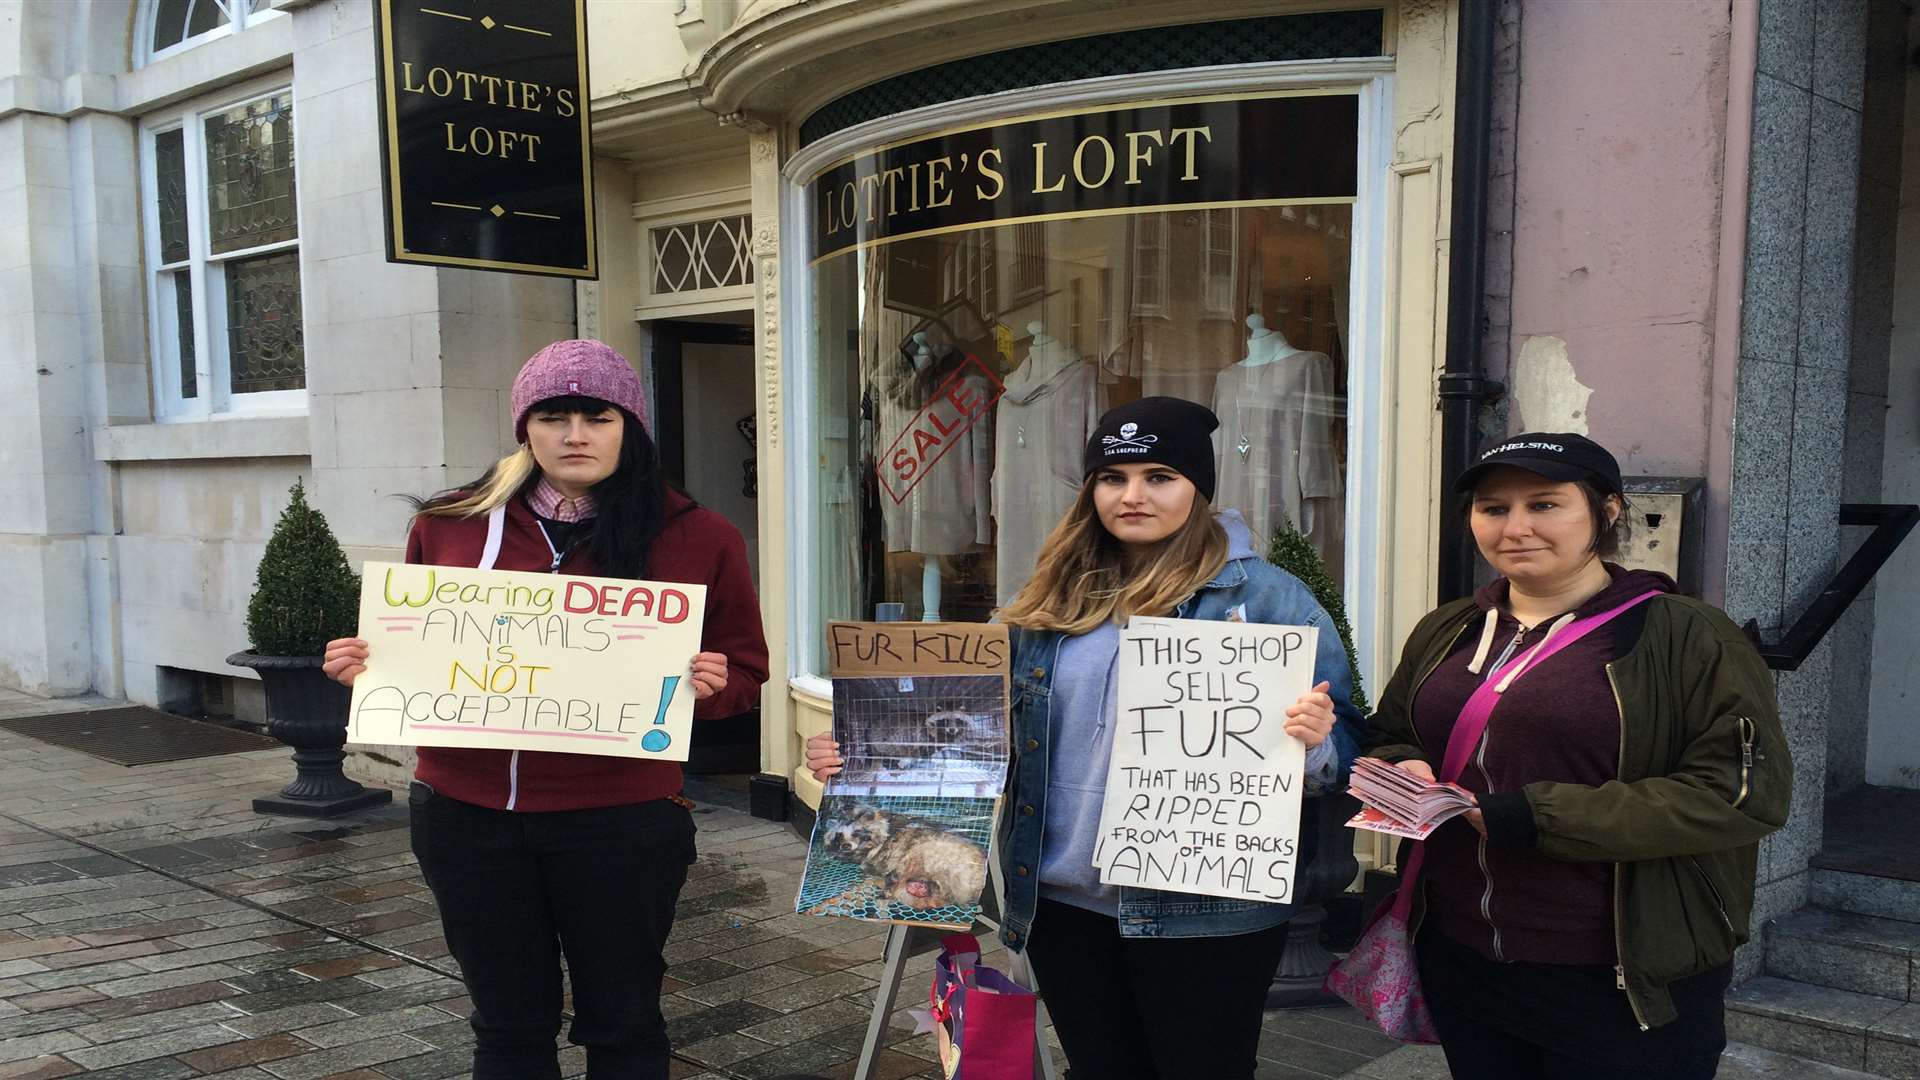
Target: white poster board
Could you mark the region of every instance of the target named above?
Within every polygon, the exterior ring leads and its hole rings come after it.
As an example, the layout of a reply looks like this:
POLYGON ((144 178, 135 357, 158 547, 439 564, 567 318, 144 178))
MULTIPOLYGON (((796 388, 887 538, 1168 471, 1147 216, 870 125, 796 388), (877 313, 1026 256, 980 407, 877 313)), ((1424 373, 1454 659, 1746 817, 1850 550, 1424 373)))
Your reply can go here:
POLYGON ((1122 631, 1118 662, 1116 726, 1094 861, 1102 883, 1274 902, 1291 901, 1298 849, 1305 746, 1284 731, 1285 709, 1311 688, 1318 632, 1315 628, 1211 621, 1133 617, 1122 631))
POLYGON ((706 586, 514 571, 370 562, 364 565, 359 630, 369 644, 368 668, 354 680, 348 736, 351 743, 535 750, 680 761, 687 759, 694 697, 689 675, 692 658, 700 651, 706 586))

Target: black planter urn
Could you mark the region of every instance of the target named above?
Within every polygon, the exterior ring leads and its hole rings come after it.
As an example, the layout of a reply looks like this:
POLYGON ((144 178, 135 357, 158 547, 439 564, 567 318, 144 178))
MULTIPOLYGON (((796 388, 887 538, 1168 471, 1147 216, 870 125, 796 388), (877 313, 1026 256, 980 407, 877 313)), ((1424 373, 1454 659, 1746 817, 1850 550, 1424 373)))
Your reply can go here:
POLYGON ((330 817, 391 802, 392 792, 384 788, 369 788, 344 776, 342 766, 351 691, 321 672, 321 657, 274 657, 242 652, 228 656, 227 664, 254 669, 264 684, 270 735, 293 748, 296 778, 276 796, 254 799, 255 812, 308 817, 330 817))

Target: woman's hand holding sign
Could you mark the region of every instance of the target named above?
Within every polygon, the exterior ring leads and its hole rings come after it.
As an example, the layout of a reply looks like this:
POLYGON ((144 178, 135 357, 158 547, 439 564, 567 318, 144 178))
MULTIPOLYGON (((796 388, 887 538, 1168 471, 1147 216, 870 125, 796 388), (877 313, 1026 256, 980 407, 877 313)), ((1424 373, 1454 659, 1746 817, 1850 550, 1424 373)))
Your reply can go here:
POLYGON ((1283 728, 1288 734, 1299 739, 1310 749, 1320 744, 1330 735, 1335 723, 1335 716, 1332 700, 1329 694, 1330 683, 1323 681, 1301 696, 1285 710, 1286 721, 1283 728))
POLYGON ((844 762, 839 753, 840 747, 828 731, 809 737, 805 745, 806 766, 812 773, 816 780, 824 784, 828 778, 842 771, 844 762))
POLYGON ((366 661, 369 655, 368 643, 364 639, 354 638, 332 640, 326 645, 323 656, 322 673, 345 686, 351 687, 357 675, 366 670, 366 661))
POLYGON ((695 655, 691 665, 691 680, 696 701, 710 697, 724 689, 728 682, 728 672, 725 654, 713 652, 703 652, 695 655))

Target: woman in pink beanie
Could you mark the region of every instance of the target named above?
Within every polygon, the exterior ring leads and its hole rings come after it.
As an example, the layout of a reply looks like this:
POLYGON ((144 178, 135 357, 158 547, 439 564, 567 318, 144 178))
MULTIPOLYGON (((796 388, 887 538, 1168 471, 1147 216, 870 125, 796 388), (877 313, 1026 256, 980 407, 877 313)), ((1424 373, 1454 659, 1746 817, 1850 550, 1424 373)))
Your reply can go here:
MULTIPOLYGON (((555 1039, 562 1020, 561 956, 571 977, 575 1015, 568 1038, 586 1048, 590 1080, 667 1080, 670 1048, 659 1002, 665 941, 694 850, 694 830, 677 763, 549 752, 422 747, 410 796, 413 848, 437 903, 449 949, 460 965, 473 1005, 475 1080, 559 1080, 555 1039)), ((648 411, 638 376, 625 358, 600 341, 566 339, 543 348, 519 371, 511 394, 517 449, 474 482, 419 501, 407 547, 407 562, 695 583, 708 587, 702 652, 689 660, 696 719, 733 716, 751 709, 768 674, 767 649, 743 537, 733 525, 665 483, 646 423, 648 411)), ((354 637, 329 643, 323 670, 349 686, 368 658, 368 642, 354 637)))

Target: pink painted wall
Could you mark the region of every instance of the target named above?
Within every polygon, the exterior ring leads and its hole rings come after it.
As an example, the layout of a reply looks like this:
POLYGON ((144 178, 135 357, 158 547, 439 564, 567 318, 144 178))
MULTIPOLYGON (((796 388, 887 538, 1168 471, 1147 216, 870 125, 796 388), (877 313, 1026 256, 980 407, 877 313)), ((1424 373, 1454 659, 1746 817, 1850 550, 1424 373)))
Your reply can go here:
MULTIPOLYGON (((1513 152, 1512 259, 1508 279, 1490 281, 1489 293, 1510 295, 1511 335, 1506 358, 1511 428, 1586 430, 1617 454, 1628 474, 1708 475, 1711 439, 1727 440, 1727 432, 1710 432, 1713 346, 1728 83, 1729 15, 1727 0, 1666 0, 1660 3, 1528 2, 1519 16, 1519 71, 1513 152), (1593 391, 1584 402, 1575 381, 1593 391)), ((1724 483, 1717 483, 1709 496, 1724 501, 1724 483)))

